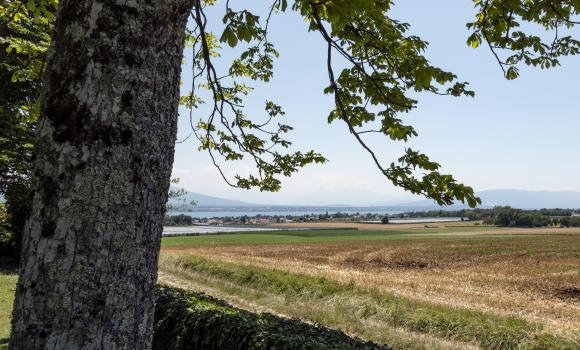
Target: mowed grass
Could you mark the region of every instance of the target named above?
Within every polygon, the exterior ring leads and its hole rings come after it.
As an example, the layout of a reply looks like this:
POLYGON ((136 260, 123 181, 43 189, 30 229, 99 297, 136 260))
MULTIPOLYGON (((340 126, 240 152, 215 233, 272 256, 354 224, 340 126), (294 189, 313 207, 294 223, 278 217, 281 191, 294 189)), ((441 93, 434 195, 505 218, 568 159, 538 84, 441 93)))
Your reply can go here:
POLYGON ((216 236, 209 240, 196 240, 203 237, 182 237, 181 244, 164 245, 160 263, 163 278, 175 284, 205 291, 250 309, 275 312, 338 328, 366 339, 386 343, 398 349, 575 349, 580 348, 580 234, 541 234, 541 230, 520 231, 516 234, 487 234, 483 228, 455 228, 430 230, 416 229, 369 232, 344 230, 249 234, 216 236))
POLYGON ((16 268, 13 262, 7 261, 0 259, 0 350, 7 349, 8 340, 10 333, 12 308, 14 300, 15 289, 17 278, 16 268))
POLYGON ((217 245, 245 245, 268 244, 309 243, 330 242, 360 240, 381 240, 396 239, 396 233, 386 233, 382 231, 333 230, 321 230, 314 233, 311 231, 276 231, 256 233, 241 233, 208 235, 167 237, 162 240, 162 247, 178 247, 217 245))

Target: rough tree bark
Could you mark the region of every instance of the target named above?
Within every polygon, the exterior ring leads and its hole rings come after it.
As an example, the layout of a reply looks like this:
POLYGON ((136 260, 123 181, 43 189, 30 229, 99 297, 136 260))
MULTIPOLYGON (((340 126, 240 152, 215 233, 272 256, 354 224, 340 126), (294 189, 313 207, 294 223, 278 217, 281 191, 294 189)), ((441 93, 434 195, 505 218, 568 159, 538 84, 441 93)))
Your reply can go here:
POLYGON ((153 290, 156 282, 159 245, 175 142, 180 74, 185 25, 193 0, 61 0, 44 80, 45 84, 38 127, 34 170, 35 192, 32 215, 27 224, 23 245, 23 257, 14 310, 11 349, 146 349, 150 347, 154 305, 153 290))

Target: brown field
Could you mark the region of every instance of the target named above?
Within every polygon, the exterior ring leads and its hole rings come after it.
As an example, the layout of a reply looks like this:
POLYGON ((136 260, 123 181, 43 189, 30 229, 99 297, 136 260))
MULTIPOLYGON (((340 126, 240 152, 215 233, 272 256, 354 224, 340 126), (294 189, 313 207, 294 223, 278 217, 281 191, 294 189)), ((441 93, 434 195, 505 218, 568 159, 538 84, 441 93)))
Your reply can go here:
MULTIPOLYGON (((445 237, 409 240, 405 239, 383 241, 248 245, 238 245, 180 246, 162 249, 162 255, 194 255, 213 261, 227 262, 240 266, 255 266, 315 276, 320 276, 345 283, 353 283, 365 288, 383 291, 418 301, 515 317, 542 324, 546 331, 570 339, 580 339, 580 237, 578 229, 489 229, 484 232, 471 232, 463 238, 445 237), (505 233, 518 234, 506 237, 505 233), (504 233, 496 238, 494 233, 504 233)), ((317 224, 326 227, 344 227, 344 223, 330 224, 317 224)), ((365 230, 367 226, 359 224, 357 228, 365 230)), ((375 229, 378 225, 368 225, 375 229)))
POLYGON ((291 223, 271 224, 270 226, 274 227, 316 229, 346 229, 369 230, 383 230, 388 231, 395 230, 422 229, 431 228, 456 230, 461 233, 486 234, 502 234, 506 233, 513 234, 545 234, 549 233, 564 234, 580 234, 580 228, 576 227, 568 228, 553 227, 541 228, 504 228, 492 226, 475 225, 477 222, 450 222, 414 223, 392 224, 374 224, 339 221, 340 222, 291 223))
MULTIPOLYGON (((291 223, 271 224, 271 226, 276 227, 305 228, 346 229, 373 230, 387 230, 400 229, 419 228, 423 228, 426 226, 438 226, 438 223, 415 223, 393 224, 378 224, 360 223, 344 221, 335 221, 331 222, 318 222, 310 223, 306 222, 302 223, 291 223)), ((460 222, 452 222, 450 223, 444 223, 444 227, 453 227, 472 226, 472 223, 460 222)))

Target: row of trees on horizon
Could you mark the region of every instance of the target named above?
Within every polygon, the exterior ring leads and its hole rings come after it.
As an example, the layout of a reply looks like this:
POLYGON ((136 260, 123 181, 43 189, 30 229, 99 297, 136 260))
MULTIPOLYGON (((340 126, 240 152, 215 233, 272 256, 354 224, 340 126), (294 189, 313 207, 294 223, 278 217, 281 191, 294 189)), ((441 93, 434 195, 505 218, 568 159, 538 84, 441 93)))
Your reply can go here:
POLYGON ((206 221, 212 219, 220 219, 227 223, 247 223, 251 218, 258 219, 267 218, 275 220, 286 219, 301 222, 317 220, 322 221, 335 220, 380 219, 383 224, 388 224, 390 219, 417 218, 448 218, 452 217, 465 218, 470 221, 480 221, 485 225, 491 225, 509 227, 580 227, 580 217, 574 214, 580 213, 580 209, 563 209, 559 208, 549 209, 528 210, 513 208, 509 206, 500 206, 490 209, 465 209, 453 211, 447 210, 438 210, 400 213, 381 216, 380 214, 364 213, 337 213, 317 215, 306 214, 302 215, 277 215, 257 214, 253 216, 244 215, 238 216, 194 218, 186 214, 172 215, 165 215, 164 225, 173 226, 192 225, 197 220, 206 221))

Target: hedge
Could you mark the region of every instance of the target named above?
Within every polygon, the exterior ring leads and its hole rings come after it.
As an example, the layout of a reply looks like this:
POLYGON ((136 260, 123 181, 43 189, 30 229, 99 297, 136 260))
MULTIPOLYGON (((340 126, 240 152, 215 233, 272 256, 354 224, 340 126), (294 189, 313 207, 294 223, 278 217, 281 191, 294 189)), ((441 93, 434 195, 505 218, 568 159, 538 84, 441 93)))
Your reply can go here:
POLYGON ((156 290, 156 301, 153 350, 259 350, 295 350, 299 349, 328 350, 352 349, 361 350, 393 350, 388 347, 350 337, 342 332, 317 325, 312 325, 296 319, 288 319, 265 313, 257 314, 235 308, 225 302, 203 294, 159 285, 156 290))

